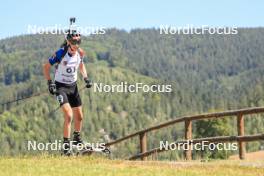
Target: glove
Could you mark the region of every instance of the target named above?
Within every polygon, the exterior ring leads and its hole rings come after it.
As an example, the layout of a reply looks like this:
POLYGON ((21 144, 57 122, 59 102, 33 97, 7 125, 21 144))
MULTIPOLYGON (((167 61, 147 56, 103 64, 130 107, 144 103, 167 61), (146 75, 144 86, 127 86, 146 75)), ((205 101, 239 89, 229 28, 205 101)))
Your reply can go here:
POLYGON ((48 80, 48 89, 50 93, 50 94, 54 95, 56 92, 56 85, 52 80, 48 80))
POLYGON ((85 79, 84 77, 84 80, 86 84, 86 88, 91 88, 92 86, 92 81, 90 80, 86 77, 85 79))

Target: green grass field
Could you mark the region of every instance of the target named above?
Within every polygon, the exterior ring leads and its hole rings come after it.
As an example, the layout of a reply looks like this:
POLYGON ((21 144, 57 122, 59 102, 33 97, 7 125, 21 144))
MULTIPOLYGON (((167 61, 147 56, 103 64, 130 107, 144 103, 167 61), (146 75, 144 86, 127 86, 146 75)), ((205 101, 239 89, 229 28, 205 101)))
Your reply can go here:
POLYGON ((74 175, 79 176, 93 176, 97 175, 108 176, 127 176, 131 175, 140 176, 164 175, 183 176, 231 176, 264 176, 264 161, 253 162, 247 161, 213 161, 205 163, 196 161, 192 162, 167 162, 149 161, 145 162, 137 161, 131 161, 111 160, 103 158, 93 157, 69 157, 47 156, 30 156, 26 157, 0 157, 0 176, 13 176, 17 175, 22 176, 31 176, 57 175, 70 176, 74 175))

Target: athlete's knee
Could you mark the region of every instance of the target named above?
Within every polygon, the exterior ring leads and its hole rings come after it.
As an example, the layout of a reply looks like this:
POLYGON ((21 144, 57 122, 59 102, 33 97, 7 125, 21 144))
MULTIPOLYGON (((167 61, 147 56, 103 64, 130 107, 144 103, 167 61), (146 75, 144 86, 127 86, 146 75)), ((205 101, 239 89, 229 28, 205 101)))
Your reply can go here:
POLYGON ((70 123, 72 119, 72 112, 68 111, 70 112, 67 111, 65 112, 64 113, 64 120, 66 123, 70 123))
POLYGON ((82 121, 83 119, 83 113, 79 113, 77 117, 79 121, 82 121))
POLYGON ((65 121, 70 122, 72 118, 73 114, 73 112, 69 104, 67 103, 63 105, 62 104, 62 108, 61 106, 63 112, 65 121))
POLYGON ((75 117, 78 121, 82 121, 83 119, 83 114, 81 110, 77 110, 79 111, 75 112, 75 116, 77 117, 75 117))
POLYGON ((71 123, 72 117, 73 116, 64 115, 64 119, 65 123, 71 123))

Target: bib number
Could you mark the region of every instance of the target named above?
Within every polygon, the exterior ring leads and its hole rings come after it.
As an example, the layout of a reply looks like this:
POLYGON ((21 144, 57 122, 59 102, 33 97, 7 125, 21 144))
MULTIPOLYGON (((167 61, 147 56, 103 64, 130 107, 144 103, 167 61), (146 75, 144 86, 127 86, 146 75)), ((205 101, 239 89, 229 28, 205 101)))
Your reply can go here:
POLYGON ((76 68, 74 67, 70 67, 66 69, 66 72, 69 73, 75 73, 76 72, 76 68))

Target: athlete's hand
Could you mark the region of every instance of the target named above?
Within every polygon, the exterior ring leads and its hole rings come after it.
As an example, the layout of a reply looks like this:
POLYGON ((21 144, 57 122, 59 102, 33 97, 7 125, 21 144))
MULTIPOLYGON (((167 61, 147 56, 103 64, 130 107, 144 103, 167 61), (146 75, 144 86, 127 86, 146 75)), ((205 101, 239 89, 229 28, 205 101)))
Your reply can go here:
POLYGON ((86 88, 91 88, 92 86, 92 81, 90 80, 86 77, 85 79, 84 77, 84 80, 86 84, 86 88))
POLYGON ((50 94, 54 95, 56 92, 56 85, 52 80, 48 80, 48 89, 50 93, 50 94))

